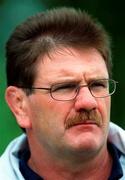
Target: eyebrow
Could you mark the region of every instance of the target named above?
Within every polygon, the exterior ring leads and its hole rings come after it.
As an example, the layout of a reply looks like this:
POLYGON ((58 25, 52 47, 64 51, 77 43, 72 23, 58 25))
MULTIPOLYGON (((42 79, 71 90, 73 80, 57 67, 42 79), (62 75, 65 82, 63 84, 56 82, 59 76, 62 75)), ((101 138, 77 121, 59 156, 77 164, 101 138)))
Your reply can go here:
POLYGON ((80 78, 70 77, 62 77, 64 78, 59 78, 55 80, 47 82, 50 84, 50 85, 64 83, 71 83, 69 82, 73 83, 72 82, 76 83, 81 81, 81 79, 80 78))
POLYGON ((98 75, 100 76, 91 77, 87 78, 89 77, 85 78, 86 83, 87 82, 89 82, 102 79, 108 79, 110 78, 106 75, 100 75, 102 76, 98 75))
MULTIPOLYGON (((69 84, 67 83, 71 84, 69 83, 74 84, 81 84, 82 80, 78 79, 76 79, 72 78, 74 79, 70 79, 62 80, 63 81, 59 80, 51 84, 50 86, 58 84, 69 84)), ((99 77, 93 77, 89 79, 88 78, 85 82, 85 84, 88 84, 92 82, 97 80, 108 79, 108 77, 101 76, 99 77)))

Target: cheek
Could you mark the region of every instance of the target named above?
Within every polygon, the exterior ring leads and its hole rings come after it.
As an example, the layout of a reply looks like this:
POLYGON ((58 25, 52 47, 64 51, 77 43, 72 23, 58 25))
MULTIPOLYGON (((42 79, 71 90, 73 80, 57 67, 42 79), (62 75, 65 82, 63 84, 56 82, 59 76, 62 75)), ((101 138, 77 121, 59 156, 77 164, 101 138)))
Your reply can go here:
POLYGON ((43 97, 41 98, 38 97, 33 100, 32 101, 32 107, 31 105, 32 111, 32 115, 31 115, 33 127, 36 129, 37 128, 45 126, 43 127, 46 128, 59 128, 64 129, 64 123, 67 116, 70 111, 71 107, 71 104, 67 102, 58 101, 52 100, 49 98, 48 99, 43 97))
POLYGON ((107 113, 110 118, 110 114, 111 104, 111 98, 109 97, 108 96, 105 100, 105 104, 107 113))
POLYGON ((58 143, 65 133, 65 128, 64 123, 67 116, 71 108, 71 105, 65 102, 53 101, 34 101, 34 104, 32 104, 32 111, 33 109, 32 118, 32 131, 34 135, 39 142, 44 144, 48 144, 52 142, 58 143))
POLYGON ((109 121, 110 117, 110 113, 111 101, 110 97, 106 97, 106 98, 99 99, 98 104, 99 110, 102 116, 103 123, 107 123, 109 121))

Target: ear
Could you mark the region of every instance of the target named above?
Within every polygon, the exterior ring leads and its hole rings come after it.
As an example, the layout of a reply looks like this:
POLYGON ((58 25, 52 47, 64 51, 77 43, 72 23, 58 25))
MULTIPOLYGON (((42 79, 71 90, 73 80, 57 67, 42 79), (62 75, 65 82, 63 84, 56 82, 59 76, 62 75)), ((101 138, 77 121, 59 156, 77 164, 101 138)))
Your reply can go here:
POLYGON ((5 98, 7 103, 11 110, 15 116, 18 124, 19 124, 20 127, 25 128, 31 128, 31 123, 29 113, 28 98, 24 92, 20 89, 14 86, 10 86, 6 89, 5 98))

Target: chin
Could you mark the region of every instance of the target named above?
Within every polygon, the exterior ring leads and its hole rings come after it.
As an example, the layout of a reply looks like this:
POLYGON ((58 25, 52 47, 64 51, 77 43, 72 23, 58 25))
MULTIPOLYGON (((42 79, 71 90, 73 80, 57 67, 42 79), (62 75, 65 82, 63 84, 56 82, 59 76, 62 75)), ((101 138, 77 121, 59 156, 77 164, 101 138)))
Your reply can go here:
POLYGON ((103 138, 99 136, 95 136, 92 134, 86 133, 88 134, 84 134, 80 136, 75 138, 74 140, 70 141, 70 145, 74 150, 79 151, 85 151, 90 152, 95 151, 99 151, 104 144, 104 140, 103 138))

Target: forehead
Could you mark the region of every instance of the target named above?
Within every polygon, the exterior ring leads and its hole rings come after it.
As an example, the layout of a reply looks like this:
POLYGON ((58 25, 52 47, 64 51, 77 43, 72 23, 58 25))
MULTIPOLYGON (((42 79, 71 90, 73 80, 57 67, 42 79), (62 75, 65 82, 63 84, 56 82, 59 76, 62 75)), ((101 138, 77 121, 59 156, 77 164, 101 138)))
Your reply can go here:
POLYGON ((87 78, 93 78, 97 76, 97 78, 99 77, 108 78, 108 73, 106 65, 104 60, 100 53, 97 50, 93 49, 84 49, 80 50, 76 49, 70 49, 72 48, 67 49, 63 48, 65 49, 58 50, 51 53, 50 56, 45 56, 43 60, 41 58, 40 60, 37 69, 37 74, 36 79, 41 80, 55 81, 55 79, 64 79, 68 77, 68 78, 79 77, 81 78, 81 76, 87 78))

